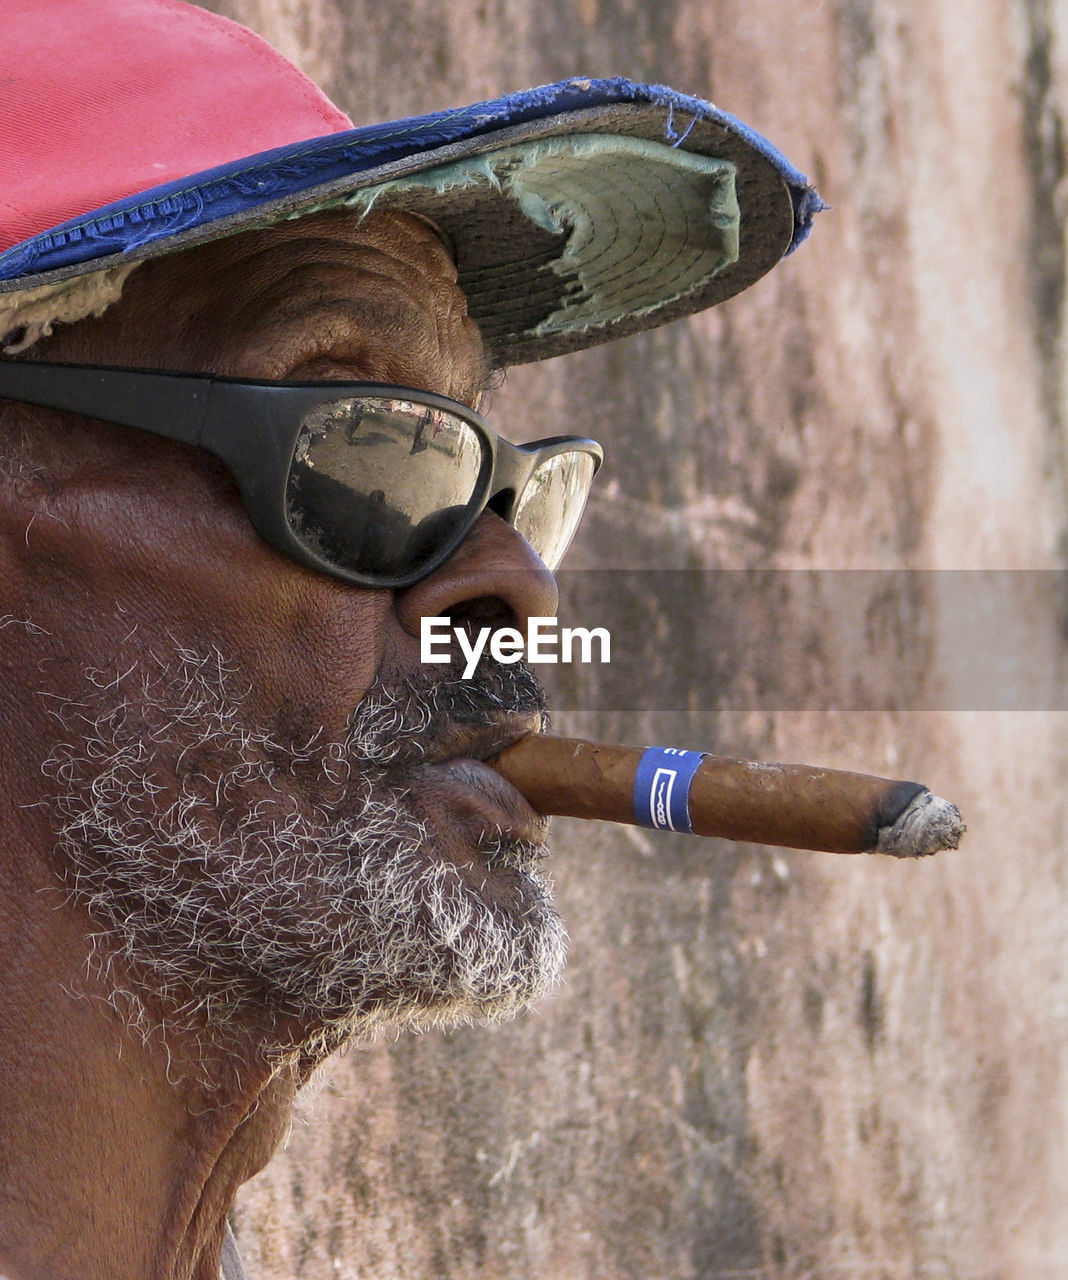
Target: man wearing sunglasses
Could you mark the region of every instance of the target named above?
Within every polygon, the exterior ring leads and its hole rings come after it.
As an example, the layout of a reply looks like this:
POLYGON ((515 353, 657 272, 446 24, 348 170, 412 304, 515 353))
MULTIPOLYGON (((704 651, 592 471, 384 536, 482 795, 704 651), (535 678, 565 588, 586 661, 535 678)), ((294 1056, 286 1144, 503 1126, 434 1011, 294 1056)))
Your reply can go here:
MULTIPOLYGON (((595 442, 560 435, 516 448, 477 412, 494 368, 585 347, 713 304, 753 282, 802 239, 819 199, 774 149, 738 122, 691 98, 622 81, 575 81, 440 115, 358 130, 296 71, 244 30, 175 0, 53 1, 56 23, 41 25, 41 0, 17 0, 5 14, 5 56, 14 76, 0 233, 0 358, 7 832, 0 900, 5 951, 0 1092, 6 1123, 0 1139, 0 1273, 12 1280, 215 1275, 233 1192, 270 1157, 306 1072, 354 1034, 512 1016, 557 982, 564 934, 539 871, 547 822, 484 762, 510 741, 543 726, 545 698, 529 669, 483 660, 473 678, 420 662, 420 622, 430 616, 473 628, 515 626, 556 612, 554 570, 575 530, 602 455, 595 442), (47 122, 74 119, 92 146, 47 122), (64 74, 67 47, 80 49, 78 78, 64 74)), ((229 1240, 223 1269, 239 1274, 229 1240)))

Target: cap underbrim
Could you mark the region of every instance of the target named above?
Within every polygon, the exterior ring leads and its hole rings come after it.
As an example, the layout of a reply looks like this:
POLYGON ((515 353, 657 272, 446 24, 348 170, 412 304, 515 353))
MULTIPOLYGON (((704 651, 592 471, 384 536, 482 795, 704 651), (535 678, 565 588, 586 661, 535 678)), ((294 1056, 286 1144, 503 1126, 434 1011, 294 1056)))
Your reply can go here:
POLYGON ((753 284, 804 238, 821 201, 807 181, 771 144, 740 122, 699 99, 624 80, 573 80, 456 111, 337 133, 269 151, 128 197, 52 228, 0 254, 0 304, 15 302, 17 294, 160 256, 333 205, 404 209, 431 220, 451 242, 470 312, 480 324, 494 364, 507 365, 543 359, 652 327, 719 303, 753 284))

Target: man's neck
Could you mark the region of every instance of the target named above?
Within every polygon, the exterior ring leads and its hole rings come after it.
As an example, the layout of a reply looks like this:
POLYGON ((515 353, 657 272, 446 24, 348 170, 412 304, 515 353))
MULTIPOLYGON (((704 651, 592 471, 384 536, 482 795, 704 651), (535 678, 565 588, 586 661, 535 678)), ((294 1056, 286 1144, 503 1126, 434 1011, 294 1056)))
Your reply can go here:
POLYGON ((238 1186, 265 1164, 285 1132, 295 1087, 291 1076, 272 1076, 266 1068, 219 1066, 209 1084, 199 1078, 180 1042, 164 1045, 157 1034, 141 1040, 106 1003, 100 982, 88 966, 85 921, 62 904, 45 876, 34 877, 31 862, 5 861, 5 890, 0 899, 0 1117, 0 1277, 19 1280, 217 1280, 226 1214, 238 1186))

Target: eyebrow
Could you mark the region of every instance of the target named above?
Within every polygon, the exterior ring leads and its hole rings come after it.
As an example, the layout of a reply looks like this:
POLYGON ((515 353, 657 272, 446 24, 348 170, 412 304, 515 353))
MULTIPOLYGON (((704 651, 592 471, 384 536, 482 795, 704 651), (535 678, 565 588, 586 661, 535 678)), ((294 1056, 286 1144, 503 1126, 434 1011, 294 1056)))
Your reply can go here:
POLYGON ((482 357, 479 363, 480 372, 477 377, 474 389, 474 394, 479 401, 488 393, 499 388, 503 383, 505 372, 504 366, 496 364, 491 360, 488 350, 483 343, 482 352, 482 357))
MULTIPOLYGON (((411 327, 416 308, 395 296, 378 298, 362 292, 344 293, 331 291, 310 302, 306 299, 288 306, 283 304, 275 311, 274 320, 287 330, 290 326, 305 328, 314 333, 317 327, 328 325, 330 315, 344 317, 353 327, 353 336, 367 335, 384 345, 411 327)), ((478 350, 471 359, 450 365, 448 386, 428 386, 423 389, 446 394, 451 398, 476 408, 483 395, 500 384, 503 369, 493 363, 486 343, 480 342, 478 350)))

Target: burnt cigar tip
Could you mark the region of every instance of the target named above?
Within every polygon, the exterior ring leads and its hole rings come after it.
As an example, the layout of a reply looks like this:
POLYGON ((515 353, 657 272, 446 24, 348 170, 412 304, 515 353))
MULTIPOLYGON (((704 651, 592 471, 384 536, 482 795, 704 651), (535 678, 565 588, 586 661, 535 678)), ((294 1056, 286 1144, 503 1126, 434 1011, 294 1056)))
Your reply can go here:
POLYGON ((966 827, 956 806, 922 787, 908 803, 894 822, 880 829, 874 852, 901 858, 913 858, 930 856, 946 850, 957 849, 966 827))

